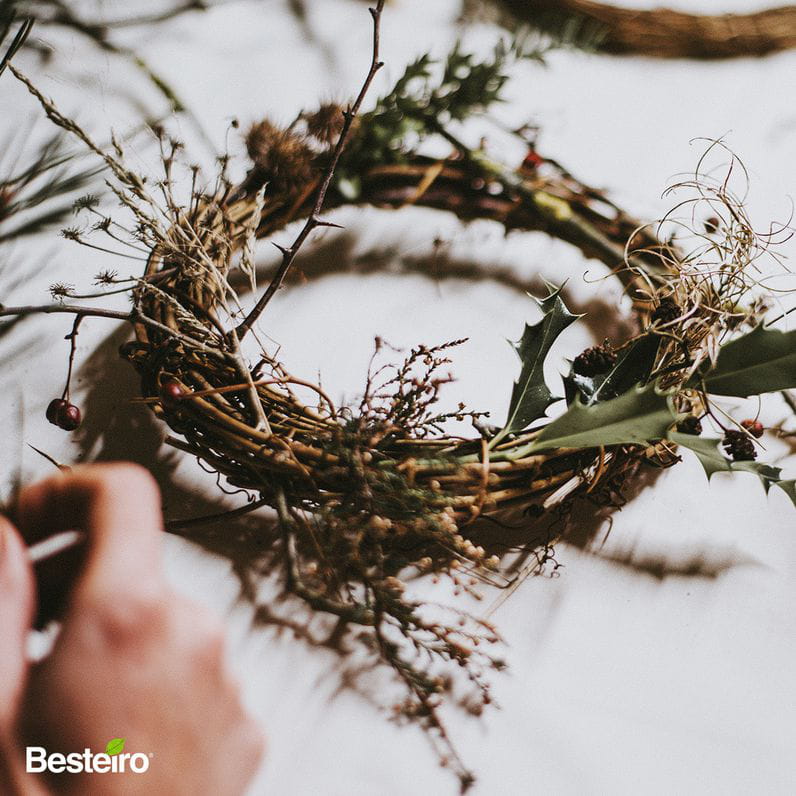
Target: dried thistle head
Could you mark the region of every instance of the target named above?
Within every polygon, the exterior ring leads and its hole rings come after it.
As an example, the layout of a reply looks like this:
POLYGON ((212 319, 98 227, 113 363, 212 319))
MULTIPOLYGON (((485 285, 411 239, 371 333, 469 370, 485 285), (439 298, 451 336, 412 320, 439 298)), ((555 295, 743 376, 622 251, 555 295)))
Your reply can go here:
POLYGON ((268 182, 271 191, 278 194, 291 193, 311 182, 315 174, 314 158, 315 154, 304 137, 289 129, 279 127, 266 118, 249 128, 245 141, 247 152, 254 165, 250 178, 260 184, 268 182))
POLYGON ((336 103, 331 102, 323 104, 315 111, 304 116, 308 134, 315 138, 326 147, 334 146, 342 133, 345 119, 344 114, 344 108, 336 103))

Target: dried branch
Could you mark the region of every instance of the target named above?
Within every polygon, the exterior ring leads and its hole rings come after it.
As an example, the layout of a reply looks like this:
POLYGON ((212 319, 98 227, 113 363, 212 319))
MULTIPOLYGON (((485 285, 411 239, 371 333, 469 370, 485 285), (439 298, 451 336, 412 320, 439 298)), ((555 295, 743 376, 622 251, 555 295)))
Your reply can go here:
POLYGON ((365 81, 353 105, 344 112, 344 124, 325 174, 315 199, 312 210, 304 226, 293 244, 288 249, 282 249, 283 260, 281 265, 268 287, 253 309, 235 330, 240 340, 246 335, 282 284, 301 247, 308 237, 316 228, 324 226, 336 226, 321 218, 321 213, 338 164, 349 138, 353 122, 357 115, 376 74, 384 64, 379 60, 380 48, 380 22, 385 0, 378 0, 376 7, 369 9, 373 19, 373 40, 371 64, 365 81))
POLYGON ((598 28, 602 33, 596 48, 611 54, 638 54, 663 58, 717 59, 766 55, 796 47, 796 6, 790 5, 747 14, 697 15, 666 8, 640 9, 618 7, 589 0, 498 0, 499 4, 507 10, 518 20, 545 29, 555 30, 575 19, 598 28))

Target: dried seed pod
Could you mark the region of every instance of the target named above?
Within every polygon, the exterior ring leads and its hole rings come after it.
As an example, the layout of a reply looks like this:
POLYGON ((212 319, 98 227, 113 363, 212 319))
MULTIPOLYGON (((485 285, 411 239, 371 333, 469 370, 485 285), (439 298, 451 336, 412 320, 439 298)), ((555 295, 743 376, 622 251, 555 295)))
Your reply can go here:
POLYGON ((328 147, 335 145, 342 132, 345 120, 343 107, 335 103, 324 103, 315 112, 305 115, 304 119, 307 126, 307 132, 321 143, 328 147))
POLYGON ((678 432, 685 434, 693 435, 697 436, 701 434, 703 429, 700 419, 694 415, 689 415, 678 422, 676 427, 678 432))
POLYGON ((673 321, 680 317, 682 313, 681 307, 670 297, 665 297, 660 300, 658 305, 652 313, 652 319, 653 323, 665 324, 673 321))
POLYGON ((738 461, 753 461, 758 457, 753 442, 747 434, 739 430, 731 429, 726 432, 722 443, 728 455, 732 456, 733 460, 738 461))
POLYGON ((249 128, 246 138, 246 149, 255 167, 249 175, 249 180, 258 184, 268 183, 272 192, 276 194, 293 192, 309 183, 315 174, 313 162, 315 155, 303 137, 288 129, 281 128, 265 119, 249 128))
POLYGON ((577 356, 573 362, 573 370, 576 374, 589 377, 607 372, 616 364, 617 355, 608 345, 590 347, 577 356))

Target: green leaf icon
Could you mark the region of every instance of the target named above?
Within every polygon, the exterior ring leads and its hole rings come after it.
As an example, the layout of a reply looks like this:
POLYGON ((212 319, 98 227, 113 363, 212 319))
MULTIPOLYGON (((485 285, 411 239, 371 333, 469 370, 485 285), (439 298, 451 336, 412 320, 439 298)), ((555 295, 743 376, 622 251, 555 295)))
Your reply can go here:
POLYGON ((125 742, 125 738, 114 738, 107 743, 105 751, 108 755, 112 756, 116 756, 124 751, 125 742))

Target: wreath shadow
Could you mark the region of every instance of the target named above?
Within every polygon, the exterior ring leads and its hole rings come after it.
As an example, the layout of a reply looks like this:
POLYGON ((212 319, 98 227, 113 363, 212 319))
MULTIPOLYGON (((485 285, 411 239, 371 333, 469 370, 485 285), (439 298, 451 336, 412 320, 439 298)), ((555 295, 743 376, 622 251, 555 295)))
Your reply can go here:
MULTIPOLYGON (((166 429, 145 406, 131 400, 139 394, 138 375, 118 354, 119 346, 129 338, 129 329, 121 328, 108 337, 81 367, 82 382, 91 385, 84 398, 85 422, 78 439, 80 459, 98 461, 127 460, 148 468, 161 487, 165 518, 172 521, 216 515, 224 511, 220 501, 182 483, 176 476, 181 454, 165 446, 166 429)), ((554 545, 561 541, 622 568, 661 580, 671 576, 714 579, 741 562, 729 554, 717 557, 699 554, 683 559, 637 553, 633 548, 605 551, 602 545, 616 509, 654 485, 661 471, 649 468, 639 473, 621 488, 621 498, 607 507, 582 498, 565 518, 523 517, 512 523, 480 522, 471 528, 479 543, 497 553, 519 550, 510 569, 516 573, 526 565, 529 556, 536 555, 539 575, 557 567, 554 545)), ((281 615, 276 605, 286 599, 275 573, 279 537, 274 516, 267 508, 251 513, 168 530, 227 560, 240 583, 239 599, 252 606, 252 624, 290 632, 312 644, 345 652, 338 628, 333 623, 319 624, 309 613, 297 620, 298 604, 292 597, 281 615), (268 601, 263 599, 263 583, 270 581, 268 601)), ((438 253, 420 257, 401 257, 388 248, 356 255, 356 236, 345 233, 325 238, 299 262, 291 285, 344 273, 362 275, 384 273, 421 275, 434 280, 454 279, 475 282, 489 280, 521 292, 539 292, 545 285, 539 276, 518 274, 513 268, 490 269, 474 260, 457 259, 438 253)), ((618 338, 633 331, 632 320, 618 317, 615 309, 602 300, 582 303, 567 299, 575 312, 583 313, 595 338, 618 338)), ((355 679, 349 669, 340 681, 351 686, 355 679)), ((268 268, 261 265, 258 279, 267 280, 268 268)))

